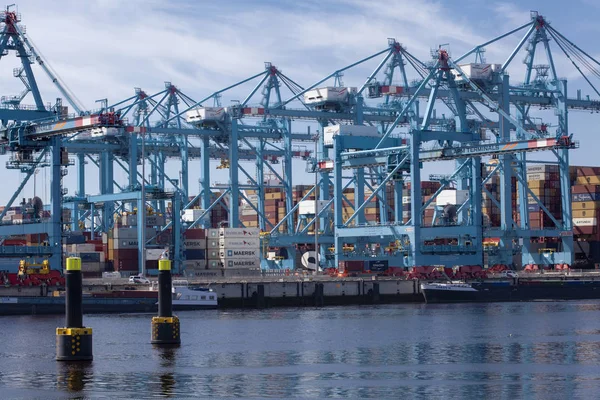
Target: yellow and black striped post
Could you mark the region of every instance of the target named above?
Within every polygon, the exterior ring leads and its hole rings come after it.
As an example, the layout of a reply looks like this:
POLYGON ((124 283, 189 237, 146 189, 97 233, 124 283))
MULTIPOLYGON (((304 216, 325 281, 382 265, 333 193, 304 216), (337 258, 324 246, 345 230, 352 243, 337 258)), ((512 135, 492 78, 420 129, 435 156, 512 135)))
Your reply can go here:
POLYGON ((172 288, 171 261, 167 259, 160 259, 158 265, 159 269, 158 278, 158 316, 152 318, 151 329, 151 344, 172 346, 175 345, 180 345, 180 326, 179 319, 172 314, 172 288))
POLYGON ((56 333, 56 344, 57 354, 56 359, 59 361, 89 361, 93 359, 92 350, 92 329, 83 326, 82 289, 81 258, 76 257, 70 257, 66 259, 66 273, 65 316, 66 328, 57 328, 56 333))

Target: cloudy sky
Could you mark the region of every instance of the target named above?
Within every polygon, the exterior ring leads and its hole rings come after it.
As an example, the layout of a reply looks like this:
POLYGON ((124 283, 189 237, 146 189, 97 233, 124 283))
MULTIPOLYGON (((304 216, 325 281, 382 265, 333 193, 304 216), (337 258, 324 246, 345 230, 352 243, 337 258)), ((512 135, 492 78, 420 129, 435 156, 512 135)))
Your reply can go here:
MULTIPOLYGON (((308 86, 335 70, 386 48, 388 38, 395 38, 420 60, 428 61, 430 50, 443 43, 455 58, 476 45, 529 21, 530 10, 538 10, 560 32, 595 56, 600 56, 598 40, 600 3, 593 0, 571 0, 568 7, 558 0, 515 2, 468 0, 454 1, 404 0, 311 0, 295 1, 258 0, 254 1, 224 0, 219 2, 184 0, 86 0, 22 0, 18 5, 27 33, 38 49, 87 108, 96 108, 96 99, 107 98, 113 103, 132 95, 136 86, 152 93, 163 90, 165 81, 171 81, 192 98, 197 99, 263 70, 265 61, 271 62, 301 85, 308 86)), ((0 62, 2 95, 17 94, 21 89, 19 81, 12 77, 12 68, 17 66, 18 59, 12 53, 0 62)), ((580 113, 571 113, 571 129, 582 140, 595 140, 597 119, 580 113)), ((489 62, 503 62, 520 38, 515 36, 488 48, 486 55, 489 62)), ((556 58, 560 76, 569 77, 569 89, 584 88, 584 83, 564 57, 556 58)), ((360 86, 379 61, 374 61, 344 75, 346 86, 360 86)), ((58 95, 47 78, 36 68, 38 80, 45 101, 52 102, 58 95)), ((573 153, 573 164, 597 164, 596 153, 583 147, 573 153)), ((512 82, 522 81, 522 53, 515 58, 515 68, 510 70, 512 82)), ((224 97, 224 105, 231 100, 244 98, 250 88, 241 89, 224 97)), ((190 189, 196 192, 199 166, 193 165, 190 172, 190 189)), ((16 189, 20 176, 18 172, 8 171, 6 175, 16 189)), ((49 200, 46 187, 38 179, 37 194, 49 200)), ((11 192, 0 194, 0 203, 7 202, 11 192)), ((126 181, 126 174, 116 171, 116 180, 126 181)), ((95 182, 96 171, 89 167, 90 182, 95 182)), ((33 184, 25 189, 25 197, 33 195, 33 184)), ((96 192, 96 186, 88 185, 89 194, 96 192)), ((77 174, 73 169, 70 180, 77 174)), ((76 190, 71 184, 70 194, 76 190)))

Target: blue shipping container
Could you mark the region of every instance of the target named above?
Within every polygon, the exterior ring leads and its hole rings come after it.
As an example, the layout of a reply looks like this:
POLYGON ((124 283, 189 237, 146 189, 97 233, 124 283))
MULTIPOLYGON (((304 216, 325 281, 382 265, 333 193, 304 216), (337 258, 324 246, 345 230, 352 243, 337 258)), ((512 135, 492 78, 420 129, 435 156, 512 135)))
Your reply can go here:
POLYGON ((202 260, 206 259, 206 250, 202 249, 188 249, 184 251, 184 255, 185 259, 190 260, 202 260))
POLYGON ((598 193, 580 193, 576 194, 572 194, 572 201, 575 202, 596 201, 600 201, 600 194, 598 193))
POLYGON ((90 252, 86 253, 79 253, 79 257, 80 257, 82 262, 100 262, 100 253, 98 252, 90 252))

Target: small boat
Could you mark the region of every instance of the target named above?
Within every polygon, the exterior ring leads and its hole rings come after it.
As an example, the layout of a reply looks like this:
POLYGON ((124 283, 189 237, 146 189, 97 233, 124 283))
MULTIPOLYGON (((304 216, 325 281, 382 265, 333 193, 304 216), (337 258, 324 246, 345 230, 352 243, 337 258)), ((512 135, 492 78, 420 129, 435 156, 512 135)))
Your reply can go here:
POLYGON ((516 279, 493 281, 474 281, 469 283, 456 281, 444 283, 421 283, 420 288, 427 303, 489 302, 522 301, 600 299, 600 280, 582 278, 564 277, 560 279, 546 279, 532 280, 516 279))
POLYGON ((463 282, 459 282, 439 283, 435 282, 433 283, 420 283, 421 290, 427 303, 437 303, 460 302, 468 302, 477 301, 478 294, 478 290, 476 289, 470 284, 463 282))
MULTIPOLYGON (((158 294, 157 285, 148 290, 114 290, 88 293, 84 293, 82 300, 82 306, 84 314, 108 313, 145 313, 158 312, 158 294)), ((18 296, 0 297, 0 315, 65 314, 65 300, 64 292, 59 295, 49 296, 18 296)), ((173 301, 173 311, 188 310, 215 309, 218 305, 217 294, 211 288, 190 286, 187 281, 175 280, 172 285, 173 301)))
POLYGON ((174 310, 191 310, 206 308, 216 308, 218 303, 217 294, 212 289, 203 287, 190 287, 188 281, 182 280, 174 280, 172 284, 173 290, 173 298, 172 302, 174 310))

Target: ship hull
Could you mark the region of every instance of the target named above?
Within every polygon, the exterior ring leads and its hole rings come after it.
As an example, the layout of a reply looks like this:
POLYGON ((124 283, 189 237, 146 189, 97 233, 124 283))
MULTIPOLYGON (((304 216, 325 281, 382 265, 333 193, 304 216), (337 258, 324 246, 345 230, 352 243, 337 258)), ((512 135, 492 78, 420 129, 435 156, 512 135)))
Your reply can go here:
MULTIPOLYGON (((64 298, 56 297, 14 297, 12 298, 0 298, 0 316, 17 315, 56 315, 65 313, 65 305, 64 298)), ((105 299, 83 298, 83 310, 84 314, 136 313, 154 313, 158 312, 158 306, 155 298, 115 299, 105 299)), ((181 305, 173 304, 173 311, 212 309, 216 309, 218 306, 211 304, 196 304, 192 305, 188 304, 181 305)))
POLYGON ((442 289, 437 289, 433 287, 424 287, 422 291, 427 303, 451 303, 474 302, 500 302, 523 301, 562 300, 573 300, 600 299, 600 281, 561 280, 559 281, 530 281, 487 283, 472 283, 471 285, 474 291, 469 291, 442 289))

